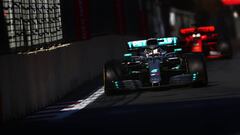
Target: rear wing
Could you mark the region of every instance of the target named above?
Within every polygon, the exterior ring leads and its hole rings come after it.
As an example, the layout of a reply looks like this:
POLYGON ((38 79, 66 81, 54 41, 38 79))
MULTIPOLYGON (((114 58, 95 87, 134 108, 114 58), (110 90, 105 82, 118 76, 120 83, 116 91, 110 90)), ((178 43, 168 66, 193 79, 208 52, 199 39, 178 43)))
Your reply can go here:
POLYGON ((205 26, 203 27, 196 27, 186 28, 180 29, 180 34, 184 35, 191 34, 199 32, 200 33, 208 33, 215 32, 216 28, 213 26, 205 26))
MULTIPOLYGON (((178 38, 176 37, 168 37, 164 38, 157 38, 158 44, 160 46, 177 46, 178 40, 178 38)), ((137 41, 132 41, 128 42, 128 48, 131 50, 137 49, 144 48, 147 46, 147 40, 139 40, 137 41)))

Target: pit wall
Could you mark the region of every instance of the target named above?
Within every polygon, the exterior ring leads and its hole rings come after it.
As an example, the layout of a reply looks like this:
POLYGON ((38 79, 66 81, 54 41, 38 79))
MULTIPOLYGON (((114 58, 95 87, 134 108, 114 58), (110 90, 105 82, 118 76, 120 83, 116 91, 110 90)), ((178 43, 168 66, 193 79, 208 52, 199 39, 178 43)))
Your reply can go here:
POLYGON ((0 109, 1 121, 5 121, 23 117, 28 114, 48 105, 63 97, 65 95, 82 84, 98 76, 102 73, 103 65, 108 60, 121 58, 126 48, 126 41, 137 38, 131 37, 112 35, 107 36, 97 37, 93 39, 76 43, 73 43, 69 46, 50 51, 40 52, 35 54, 23 55, 12 54, 0 56, 0 73, 1 77, 0 84, 0 109))

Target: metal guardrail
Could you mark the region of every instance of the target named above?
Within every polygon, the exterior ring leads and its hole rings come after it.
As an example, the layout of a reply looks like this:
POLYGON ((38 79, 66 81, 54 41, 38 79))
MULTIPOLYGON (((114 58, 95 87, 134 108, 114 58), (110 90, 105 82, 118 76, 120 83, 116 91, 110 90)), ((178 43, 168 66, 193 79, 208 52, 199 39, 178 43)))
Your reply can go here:
POLYGON ((2 0, 3 7, 3 11, 5 23, 5 28, 7 32, 9 50, 20 51, 25 50, 29 50, 44 47, 48 47, 57 42, 61 41, 63 38, 62 24, 61 15, 61 6, 60 0, 2 0))

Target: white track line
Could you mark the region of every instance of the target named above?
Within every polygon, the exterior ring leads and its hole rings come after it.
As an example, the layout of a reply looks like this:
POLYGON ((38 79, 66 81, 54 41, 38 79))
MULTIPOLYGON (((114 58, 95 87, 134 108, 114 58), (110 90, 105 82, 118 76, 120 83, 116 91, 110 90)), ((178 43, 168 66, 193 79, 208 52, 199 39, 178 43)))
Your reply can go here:
POLYGON ((56 119, 62 119, 67 117, 83 109, 89 105, 90 104, 97 100, 98 98, 104 94, 104 87, 102 87, 99 89, 94 93, 87 98, 83 100, 80 100, 83 102, 80 102, 80 103, 68 106, 67 107, 62 109, 55 118, 56 119))

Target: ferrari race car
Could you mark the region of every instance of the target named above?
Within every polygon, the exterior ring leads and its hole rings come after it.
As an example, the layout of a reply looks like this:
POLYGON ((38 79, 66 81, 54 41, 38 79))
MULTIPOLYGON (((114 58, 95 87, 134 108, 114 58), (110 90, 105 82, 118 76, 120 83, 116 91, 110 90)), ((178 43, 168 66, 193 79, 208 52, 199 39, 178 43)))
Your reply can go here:
POLYGON ((213 26, 203 26, 205 27, 200 27, 184 28, 180 30, 180 34, 183 40, 182 40, 184 44, 182 45, 185 51, 187 52, 191 52, 196 53, 194 52, 200 53, 204 53, 207 58, 231 58, 232 56, 232 48, 230 42, 225 39, 223 39, 220 35, 216 33, 216 28, 213 26))
POLYGON ((191 84, 195 87, 196 86, 200 87, 208 85, 208 79, 206 67, 205 58, 201 53, 184 53, 181 46, 178 43, 178 37, 168 37, 166 38, 151 38, 147 40, 134 41, 128 42, 128 50, 123 59, 121 60, 114 60, 107 62, 104 66, 104 78, 105 94, 110 95, 121 91, 128 90, 136 90, 157 88, 161 89, 162 86, 175 86, 191 84))

